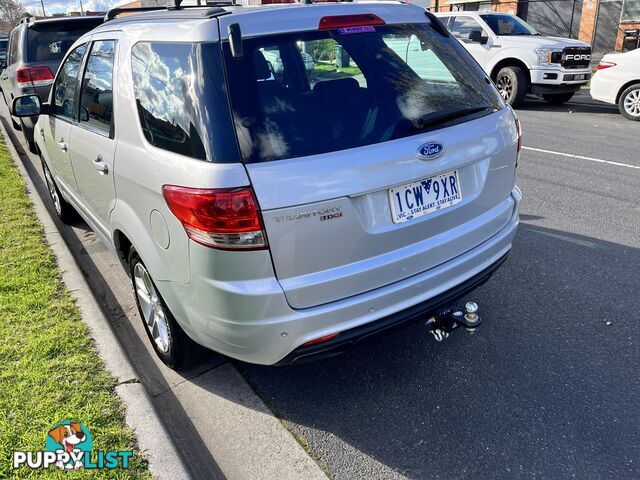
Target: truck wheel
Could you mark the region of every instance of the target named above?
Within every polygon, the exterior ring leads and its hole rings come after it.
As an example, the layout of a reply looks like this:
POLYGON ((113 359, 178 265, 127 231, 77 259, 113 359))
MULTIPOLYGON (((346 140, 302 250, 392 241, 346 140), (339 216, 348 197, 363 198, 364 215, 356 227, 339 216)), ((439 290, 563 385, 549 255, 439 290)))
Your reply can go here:
POLYGON ((63 198, 45 161, 41 158, 42 166, 44 174, 46 185, 57 216, 65 223, 70 223, 77 218, 77 214, 73 207, 63 198))
POLYGON ((191 353, 194 349, 192 342, 175 320, 155 286, 147 269, 136 250, 132 247, 129 254, 129 264, 134 293, 139 314, 152 345, 157 355, 164 364, 174 369, 187 367, 190 363, 191 353))
POLYGON ((575 92, 570 93, 554 94, 543 94, 543 98, 548 102, 554 104, 562 104, 570 100, 573 96, 575 92))
POLYGON ((640 83, 632 85, 623 91, 619 99, 618 104, 619 110, 625 118, 636 121, 640 121, 640 83))
POLYGON ((522 103, 525 97, 527 90, 527 76, 523 68, 515 66, 501 68, 496 77, 496 85, 501 95, 506 102, 512 106, 516 106, 522 103))

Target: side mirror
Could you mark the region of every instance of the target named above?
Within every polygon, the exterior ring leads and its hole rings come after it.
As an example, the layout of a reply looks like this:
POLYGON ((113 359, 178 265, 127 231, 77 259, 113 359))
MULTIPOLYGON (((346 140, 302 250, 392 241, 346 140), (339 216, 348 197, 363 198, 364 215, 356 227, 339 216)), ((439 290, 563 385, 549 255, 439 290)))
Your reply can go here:
POLYGON ((42 106, 40 98, 38 95, 27 95, 14 98, 11 105, 11 114, 16 117, 26 117, 37 116, 42 113, 42 106))
POLYGON ((473 43, 477 43, 483 45, 487 43, 489 39, 488 36, 483 35, 484 32, 477 30, 475 30, 470 32, 468 37, 469 41, 473 43))
POLYGON ((83 106, 80 106, 80 121, 83 122, 88 122, 90 118, 90 113, 87 107, 83 106))

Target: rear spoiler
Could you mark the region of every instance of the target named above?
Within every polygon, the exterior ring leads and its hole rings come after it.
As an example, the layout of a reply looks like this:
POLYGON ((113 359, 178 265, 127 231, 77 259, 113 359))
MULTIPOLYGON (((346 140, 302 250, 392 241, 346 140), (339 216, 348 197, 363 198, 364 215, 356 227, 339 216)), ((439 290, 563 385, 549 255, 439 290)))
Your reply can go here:
POLYGON ((425 11, 426 16, 428 17, 431 22, 432 28, 445 37, 450 37, 450 33, 443 23, 430 11, 425 11))

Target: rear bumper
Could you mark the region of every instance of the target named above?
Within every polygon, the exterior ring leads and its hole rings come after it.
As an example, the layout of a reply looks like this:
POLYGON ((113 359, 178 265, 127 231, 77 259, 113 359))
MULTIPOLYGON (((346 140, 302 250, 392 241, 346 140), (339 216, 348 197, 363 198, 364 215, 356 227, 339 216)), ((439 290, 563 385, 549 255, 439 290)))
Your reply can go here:
POLYGON ((168 282, 155 282, 170 309, 187 334, 196 342, 218 352, 246 362, 271 365, 276 363, 296 361, 310 353, 317 353, 315 349, 300 351, 299 346, 314 339, 339 332, 335 345, 352 342, 357 338, 370 335, 369 330, 378 331, 412 320, 442 304, 450 303, 485 281, 500 264, 511 248, 518 224, 518 214, 521 192, 516 188, 512 191, 513 208, 512 215, 503 228, 492 237, 463 254, 435 267, 384 287, 326 304, 304 309, 291 309, 274 274, 268 251, 244 252, 241 258, 234 252, 226 252, 216 257, 216 266, 211 262, 211 250, 194 243, 190 244, 191 283, 187 284, 168 282))
POLYGON ((508 252, 484 270, 458 285, 428 300, 379 320, 342 332, 335 338, 320 344, 297 348, 275 365, 284 365, 328 358, 342 353, 361 341, 374 335, 380 334, 413 322, 426 319, 440 309, 451 305, 488 281, 493 274, 504 262, 508 256, 508 252))

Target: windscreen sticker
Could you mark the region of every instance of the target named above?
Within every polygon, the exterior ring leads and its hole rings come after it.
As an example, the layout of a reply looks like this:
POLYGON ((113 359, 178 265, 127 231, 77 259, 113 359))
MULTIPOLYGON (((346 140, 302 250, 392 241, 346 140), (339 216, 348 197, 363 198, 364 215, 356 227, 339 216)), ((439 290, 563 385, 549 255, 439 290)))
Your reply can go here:
POLYGON ((342 35, 348 34, 367 33, 375 32, 375 28, 372 26, 356 26, 352 27, 339 28, 338 33, 342 35))

